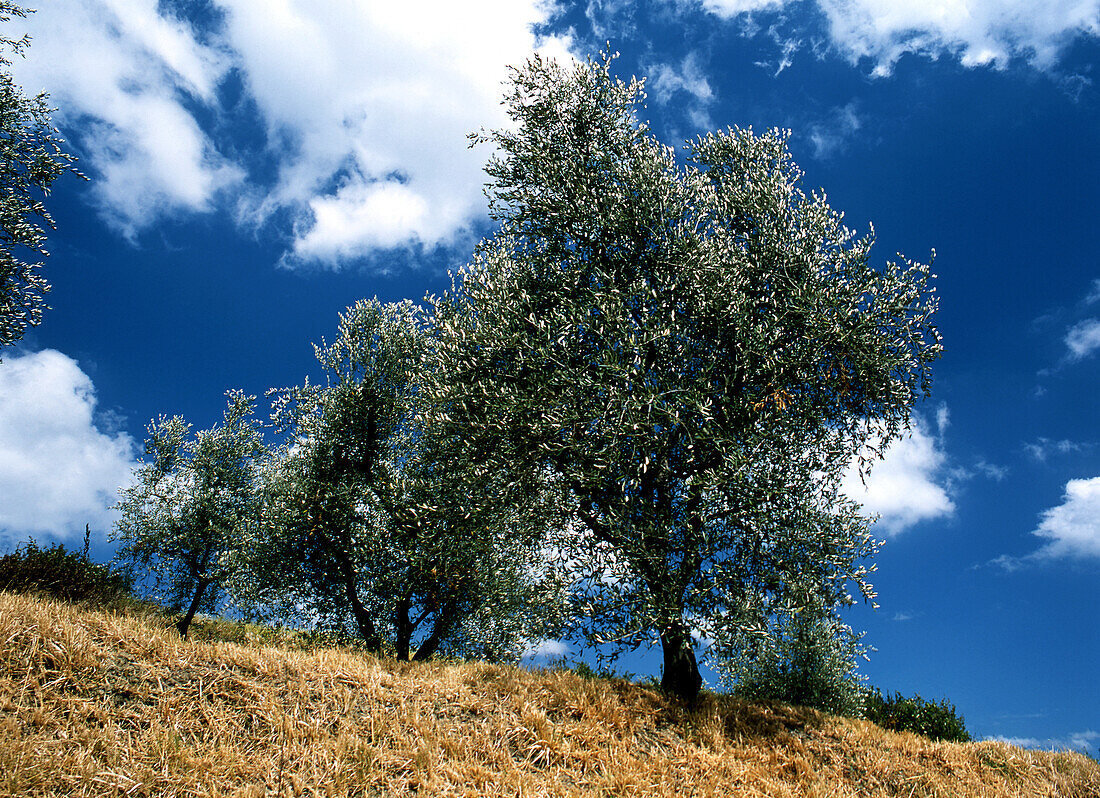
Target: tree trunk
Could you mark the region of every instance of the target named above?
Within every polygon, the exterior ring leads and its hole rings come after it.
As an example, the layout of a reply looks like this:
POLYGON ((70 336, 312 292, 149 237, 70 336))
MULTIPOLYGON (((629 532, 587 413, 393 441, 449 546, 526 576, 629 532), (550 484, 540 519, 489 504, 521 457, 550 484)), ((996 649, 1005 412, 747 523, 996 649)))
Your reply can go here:
POLYGON ((411 596, 402 596, 398 602, 395 614, 395 645, 398 660, 408 661, 410 657, 411 640, 414 629, 409 617, 409 613, 411 605, 411 596))
POLYGON ((381 641, 369 613, 359 598, 355 583, 355 576, 351 571, 350 564, 346 560, 342 563, 346 594, 351 606, 359 635, 364 642, 368 650, 374 653, 381 652, 381 641))
POLYGON ((337 562, 343 578, 346 596, 351 607, 359 636, 363 640, 368 651, 375 653, 381 653, 381 639, 368 612, 359 597, 356 585, 356 575, 347 552, 350 551, 350 535, 346 528, 340 530, 340 541, 342 546, 332 546, 332 553, 337 562))
POLYGON ((197 587, 194 595, 186 613, 178 622, 176 626, 181 637, 185 639, 188 637, 188 632, 190 624, 200 605, 206 589, 211 584, 213 580, 200 577, 197 581, 197 587))
POLYGON ((413 661, 424 661, 431 657, 438 649, 444 634, 448 629, 451 621, 449 607, 445 606, 438 610, 433 626, 432 631, 417 649, 413 657, 413 661))
POLYGON ((701 690, 702 678, 699 672, 691 636, 683 626, 676 625, 660 633, 664 657, 663 673, 661 686, 664 691, 680 698, 689 703, 693 703, 701 690))

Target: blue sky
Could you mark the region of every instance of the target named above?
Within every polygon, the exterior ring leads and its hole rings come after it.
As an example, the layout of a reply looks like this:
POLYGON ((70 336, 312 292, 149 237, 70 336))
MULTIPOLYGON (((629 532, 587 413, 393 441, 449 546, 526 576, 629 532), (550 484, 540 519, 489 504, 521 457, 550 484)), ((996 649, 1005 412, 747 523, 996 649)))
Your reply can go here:
MULTIPOLYGON (((33 44, 12 70, 27 92, 50 91, 56 121, 91 180, 62 180, 49 201, 59 227, 49 242, 52 311, 0 364, 0 538, 9 546, 29 536, 78 542, 90 522, 97 555, 107 558, 115 488, 127 479, 151 416, 181 413, 202 428, 217 421, 228 387, 255 393, 298 382, 314 368, 310 343, 333 333, 338 312, 362 296, 417 299, 442 289, 488 227, 482 193, 484 150, 468 150, 465 134, 505 123, 499 102, 506 68, 538 49, 562 58, 594 53, 610 40, 620 75, 648 75, 648 121, 668 144, 726 125, 787 128, 808 189, 820 186, 859 232, 875 224, 878 258, 935 256, 944 352, 910 438, 898 443, 855 494, 881 516, 877 612, 861 605, 846 617, 877 649, 863 671, 881 688, 953 700, 975 734, 1043 747, 1100 748, 1100 612, 1100 246, 1096 234, 1100 172, 1100 0, 954 0, 917 4, 901 0, 610 0, 560 4, 521 0, 476 3, 271 0, 50 0, 30 20, 8 23, 10 36, 31 32, 33 44)), ((657 666, 643 657, 630 670, 657 666)))

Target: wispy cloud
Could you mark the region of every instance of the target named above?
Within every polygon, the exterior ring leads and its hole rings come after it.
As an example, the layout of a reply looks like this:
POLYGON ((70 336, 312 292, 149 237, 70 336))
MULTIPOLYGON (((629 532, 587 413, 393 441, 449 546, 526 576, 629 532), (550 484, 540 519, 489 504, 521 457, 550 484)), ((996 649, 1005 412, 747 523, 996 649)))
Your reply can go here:
POLYGON ((897 535, 924 521, 949 517, 954 513, 955 506, 945 487, 948 477, 946 466, 947 460, 942 441, 948 421, 947 409, 942 407, 937 415, 937 427, 934 432, 920 418, 915 418, 910 434, 890 445, 882 461, 874 464, 865 482, 861 482, 857 466, 853 464, 845 474, 842 484, 844 494, 861 503, 866 514, 879 516, 878 526, 889 535, 897 535))
POLYGON ((993 560, 992 564, 998 565, 1009 571, 1017 570, 1029 564, 1058 560, 1083 559, 1100 559, 1100 476, 1089 479, 1075 479, 1068 482, 1065 487, 1062 504, 1045 511, 1042 515, 1040 525, 1031 533, 1047 542, 1035 551, 1022 557, 1003 555, 993 560))
POLYGON ((34 39, 25 59, 15 59, 12 68, 15 79, 29 91, 47 90, 58 109, 54 118, 66 129, 83 158, 81 166, 95 177, 90 190, 106 222, 129 237, 165 213, 209 211, 217 194, 240 183, 243 172, 220 154, 214 141, 204 132, 195 115, 195 108, 210 109, 216 102, 216 89, 230 67, 228 53, 200 43, 187 24, 158 10, 157 0, 73 0, 63 3, 45 3, 21 23, 34 39))
POLYGON ((815 123, 810 128, 809 137, 814 149, 814 157, 820 159, 827 158, 843 150, 849 141, 863 126, 855 104, 851 102, 842 107, 833 109, 827 120, 815 123))
POLYGON ((695 51, 691 51, 678 64, 658 63, 648 64, 646 68, 648 75, 646 86, 648 95, 660 104, 683 103, 686 95, 686 113, 688 120, 697 131, 709 130, 715 127, 707 109, 716 99, 714 92, 700 64, 700 55, 695 51))
POLYGON ((1085 359, 1100 348, 1100 319, 1088 318, 1077 323, 1067 331, 1064 342, 1068 350, 1067 357, 1071 363, 1085 359))
POLYGON ((1084 302, 1087 304, 1092 304, 1100 301, 1100 278, 1098 278, 1093 280, 1089 293, 1086 296, 1084 302))
POLYGON ((129 483, 134 457, 134 441, 125 433, 102 430, 96 420, 96 398, 93 383, 72 359, 52 349, 6 359, 0 371, 0 501, 0 529, 33 534, 47 534, 59 539, 75 539, 83 533, 86 522, 103 531, 110 527, 116 515, 108 508, 116 504, 118 486, 129 483))
POLYGON ((1044 437, 1039 437, 1035 442, 1024 444, 1024 450, 1027 454, 1038 462, 1045 463, 1050 456, 1067 454, 1085 449, 1088 445, 1065 439, 1055 441, 1044 437))
MULTIPOLYGON (((908 53, 937 58, 945 55, 957 57, 964 66, 1005 65, 1014 58, 1023 59, 1040 68, 1053 67, 1066 44, 1077 33, 1100 34, 1100 0, 977 0, 973 2, 915 3, 910 0, 815 0, 814 4, 824 17, 828 36, 834 48, 854 64, 866 58, 873 64, 874 75, 889 75, 900 58, 908 53)), ((794 6, 798 0, 702 0, 703 8, 725 18, 751 19, 753 15, 782 10, 794 6)))
POLYGON ((1070 750, 1082 753, 1090 753, 1100 741, 1100 733, 1092 730, 1088 730, 1080 732, 1072 733, 1063 737, 1050 738, 993 736, 984 738, 987 740, 996 741, 1023 748, 1042 750, 1070 750))

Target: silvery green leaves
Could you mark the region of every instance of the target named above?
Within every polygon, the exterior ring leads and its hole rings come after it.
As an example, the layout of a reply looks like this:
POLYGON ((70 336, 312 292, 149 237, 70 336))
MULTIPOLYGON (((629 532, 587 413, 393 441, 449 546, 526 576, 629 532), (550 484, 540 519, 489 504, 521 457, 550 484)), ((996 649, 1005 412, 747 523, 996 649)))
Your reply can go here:
POLYGON ((264 452, 260 422, 253 417, 255 398, 230 390, 221 423, 191 436, 191 427, 181 416, 161 417, 149 424, 144 456, 135 473, 134 484, 122 492, 114 538, 122 542, 117 558, 145 566, 156 580, 155 594, 177 612, 184 611, 177 628, 184 637, 196 611, 214 609, 229 579, 238 571, 243 544, 258 521, 257 477, 264 452))
POLYGON ((264 521, 259 538, 249 548, 247 578, 240 587, 251 609, 272 612, 288 620, 352 634, 373 650, 390 652, 403 659, 426 659, 438 651, 471 653, 496 658, 517 658, 527 638, 538 635, 556 613, 544 597, 554 596, 553 583, 532 566, 535 549, 552 512, 551 494, 541 482, 521 513, 515 503, 500 501, 506 475, 482 470, 479 462, 463 458, 458 442, 464 433, 428 404, 421 385, 434 367, 431 329, 416 305, 363 300, 342 313, 336 339, 314 347, 325 378, 323 386, 306 384, 276 393, 272 415, 286 438, 264 478, 264 521))
POLYGON ((870 595, 861 561, 875 552, 869 529, 837 490, 840 473, 872 432, 884 441, 905 431, 913 403, 929 389, 929 366, 941 350, 931 319, 936 307, 923 264, 875 268, 869 261, 871 238, 855 238, 821 196, 803 194, 782 131, 729 130, 688 142, 683 164, 637 121, 643 86, 613 79, 609 60, 564 67, 537 56, 514 73, 506 103, 515 128, 478 136, 498 149, 488 168, 490 206, 501 232, 483 242, 451 292, 436 300, 435 367, 423 390, 440 414, 465 429, 463 455, 522 481, 552 471, 567 491, 584 534, 573 535, 569 564, 611 562, 616 574, 581 574, 589 638, 631 645, 658 637, 665 647, 665 686, 690 699, 699 687, 690 633, 705 628, 716 656, 732 651, 740 635, 768 628, 775 611, 811 583, 828 606, 849 599, 849 584, 870 595))
MULTIPOLYGON (((4 51, 20 53, 30 40, 25 36, 18 40, 0 36, 0 175, 4 189, 0 196, 0 347, 12 344, 23 336, 27 328, 37 324, 45 307, 44 293, 50 288, 39 270, 44 256, 45 229, 54 225, 43 201, 54 181, 67 171, 78 174, 72 166, 75 159, 62 148, 62 142, 51 121, 46 95, 27 98, 14 83, 7 69, 10 60, 4 51)), ((12 17, 24 17, 27 11, 9 2, 0 2, 0 22, 6 22, 12 17)))

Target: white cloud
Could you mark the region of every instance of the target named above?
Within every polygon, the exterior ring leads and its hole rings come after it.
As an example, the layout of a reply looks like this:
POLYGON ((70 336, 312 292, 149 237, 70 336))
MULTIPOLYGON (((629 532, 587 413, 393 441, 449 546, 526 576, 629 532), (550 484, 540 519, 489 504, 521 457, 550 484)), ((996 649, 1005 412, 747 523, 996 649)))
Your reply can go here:
POLYGON ((1100 347, 1100 319, 1090 318, 1079 322, 1067 331, 1064 341, 1069 351, 1068 356, 1069 360, 1076 361, 1086 358, 1100 347))
MULTIPOLYGON (((507 65, 522 63, 539 44, 532 27, 547 20, 551 7, 538 0, 498 0, 473 4, 416 0, 399 3, 364 3, 353 0, 255 2, 251 0, 219 0, 227 15, 226 40, 237 54, 246 82, 275 146, 285 144, 277 186, 250 208, 253 218, 263 219, 277 209, 292 209, 299 217, 290 260, 333 265, 378 247, 391 247, 414 241, 430 246, 449 242, 484 211, 482 166, 488 152, 468 149, 466 135, 482 127, 501 127, 508 123, 500 102, 507 65)), ((542 50, 568 59, 565 40, 545 41, 542 50)))
POLYGON ((703 0, 703 8, 724 17, 731 17, 755 12, 777 10, 783 7, 785 0, 703 0))
POLYGON ((648 74, 646 84, 647 94, 659 103, 666 105, 674 102, 682 106, 686 94, 688 99, 686 113, 689 122, 696 131, 713 129, 715 127, 707 109, 715 100, 715 95, 711 86, 699 63, 698 53, 691 51, 681 62, 679 66, 666 63, 647 64, 645 68, 648 74))
POLYGON ((829 119, 825 122, 812 125, 810 132, 810 139, 814 149, 814 157, 819 159, 828 157, 844 149, 849 139, 857 133, 862 126, 862 122, 856 110, 855 103, 849 103, 844 106, 834 109, 829 119))
MULTIPOLYGON (((966 66, 993 64, 1003 66, 1010 58, 1021 57, 1042 68, 1053 66, 1062 48, 1074 35, 1082 32, 1094 35, 1100 33, 1100 0, 946 0, 934 3, 922 3, 909 0, 815 0, 824 15, 832 45, 853 63, 865 57, 875 62, 875 74, 887 75, 903 54, 912 53, 936 58, 945 54, 955 55, 966 66)), ((724 18, 740 17, 748 13, 780 10, 793 4, 794 0, 703 0, 703 7, 724 18)))
POLYGON ((46 534, 62 539, 80 537, 86 523, 101 529, 109 528, 116 516, 107 508, 116 502, 118 486, 129 483, 135 446, 128 434, 100 431, 95 420, 96 399, 92 382, 71 358, 52 349, 8 359, 0 366, 0 504, 0 529, 9 535, 46 534))
POLYGON ((1090 291, 1086 296, 1084 301, 1086 305, 1100 301, 1100 278, 1098 278, 1093 280, 1090 291))
POLYGON ((878 526, 889 535, 896 535, 923 521, 952 516, 956 506, 940 483, 945 477, 946 456, 942 449, 941 439, 947 423, 946 410, 942 407, 937 418, 938 434, 931 432, 920 419, 915 419, 910 435, 894 442, 888 449, 883 460, 874 464, 864 484, 860 479, 858 469, 854 464, 847 470, 842 481, 842 489, 845 494, 862 504, 864 513, 879 516, 878 526))
POLYGON ((74 0, 47 4, 26 25, 35 38, 15 76, 29 90, 48 89, 65 129, 77 131, 85 168, 97 176, 91 188, 105 218, 129 236, 167 214, 224 207, 218 196, 231 190, 242 223, 260 224, 274 217, 294 219, 288 262, 316 262, 332 265, 377 249, 418 242, 428 246, 449 243, 485 211, 482 166, 488 152, 467 149, 467 133, 509 123, 500 102, 508 65, 522 63, 535 49, 568 60, 568 39, 539 40, 533 30, 556 11, 550 0, 491 0, 474 4, 419 0, 396 3, 364 3, 357 0, 213 0, 223 22, 203 34, 153 0, 74 0), (223 154, 238 151, 232 118, 252 102, 278 173, 274 182, 248 182, 243 166, 223 154), (223 108, 219 92, 233 69, 244 84, 246 104, 223 108))
POLYGON ((657 101, 663 104, 668 103, 678 92, 685 92, 701 103, 710 103, 714 97, 713 91, 705 75, 699 67, 697 53, 691 52, 683 60, 679 68, 663 63, 650 67, 647 83, 647 89, 657 101))
POLYGON ((1042 750, 1071 750, 1089 754, 1100 740, 1100 733, 1092 730, 1086 730, 1058 738, 1011 737, 999 736, 987 737, 986 740, 996 741, 1022 748, 1042 750))
POLYGON ((1085 449, 1087 445, 1064 439, 1055 441, 1041 436, 1033 443, 1024 444, 1024 450, 1033 458, 1039 462, 1045 462, 1053 454, 1067 454, 1085 449))
POLYGON ((571 649, 570 646, 562 641, 553 639, 544 639, 529 646, 521 656, 521 659, 528 660, 545 660, 563 657, 570 653, 571 649))
POLYGON ((210 211, 216 193, 237 183, 243 174, 218 154, 214 144, 203 131, 186 104, 209 105, 229 64, 225 54, 199 43, 186 23, 159 13, 156 0, 70 0, 64 3, 44 3, 22 23, 33 38, 25 59, 14 59, 12 73, 29 94, 44 89, 59 109, 54 118, 67 130, 79 132, 75 142, 85 157, 81 167, 95 176, 91 189, 106 221, 128 236, 170 211, 210 211))
POLYGON ((1035 559, 1100 558, 1100 476, 1089 479, 1070 480, 1066 485, 1062 504, 1044 512, 1041 522, 1032 534, 1049 541, 1028 558, 1035 559))

